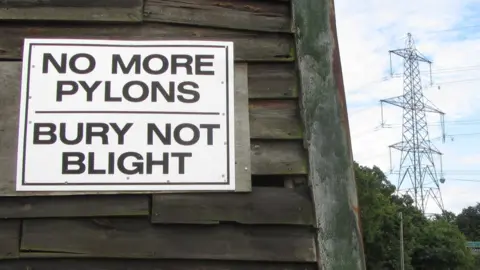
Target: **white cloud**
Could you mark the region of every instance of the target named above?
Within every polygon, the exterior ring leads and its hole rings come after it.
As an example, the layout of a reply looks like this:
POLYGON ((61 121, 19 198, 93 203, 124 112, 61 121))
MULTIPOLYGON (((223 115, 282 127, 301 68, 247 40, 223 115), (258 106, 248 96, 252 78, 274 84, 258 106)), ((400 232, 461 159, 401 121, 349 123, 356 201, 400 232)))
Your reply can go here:
POLYGON ((473 155, 468 155, 461 158, 460 161, 461 162, 464 164, 469 165, 476 165, 476 166, 480 165, 480 154, 475 154, 473 155))
MULTIPOLYGON (((393 128, 374 131, 381 123, 379 100, 402 94, 402 78, 384 80, 390 71, 389 50, 404 47, 404 39, 408 31, 413 34, 418 49, 434 62, 432 67, 434 83, 433 87, 424 89, 425 96, 446 114, 446 121, 455 121, 470 117, 480 118, 480 58, 480 35, 474 33, 480 31, 480 27, 474 28, 463 27, 464 32, 457 30, 466 25, 480 25, 480 21, 472 22, 470 18, 480 18, 480 8, 471 8, 480 6, 480 0, 470 0, 454 1, 450 0, 398 1, 370 0, 358 1, 336 0, 337 24, 339 36, 341 58, 349 111, 354 159, 364 165, 376 165, 388 172, 390 165, 389 145, 401 140, 402 109, 390 105, 384 106, 384 118, 393 128)), ((480 175, 472 175, 467 178, 477 178, 478 182, 463 183, 452 181, 441 186, 446 209, 458 211, 475 202, 476 190, 480 189, 480 175)), ((434 140, 436 146, 445 153, 444 167, 453 168, 461 166, 463 170, 474 170, 477 164, 467 164, 465 155, 472 155, 470 144, 472 140, 462 143, 457 141, 454 148, 440 144, 441 140, 434 140)), ((429 123, 438 123, 430 129, 430 138, 436 138, 441 135, 437 115, 428 116, 429 123)), ((402 63, 399 57, 392 56, 394 72, 402 74, 402 63)), ((399 157, 398 153, 392 152, 392 164, 397 170, 399 157)), ((425 86, 429 81, 429 73, 423 73, 422 82, 425 86)), ((421 64, 421 70, 428 70, 428 65, 421 64)), ((391 177, 392 182, 396 184, 396 177, 391 177)))
POLYGON ((442 194, 444 205, 451 211, 457 214, 461 212, 463 208, 474 205, 478 202, 480 202, 480 200, 478 197, 478 193, 473 192, 470 190, 478 190, 478 183, 467 183, 469 182, 459 184, 458 182, 452 182, 442 187, 442 194))

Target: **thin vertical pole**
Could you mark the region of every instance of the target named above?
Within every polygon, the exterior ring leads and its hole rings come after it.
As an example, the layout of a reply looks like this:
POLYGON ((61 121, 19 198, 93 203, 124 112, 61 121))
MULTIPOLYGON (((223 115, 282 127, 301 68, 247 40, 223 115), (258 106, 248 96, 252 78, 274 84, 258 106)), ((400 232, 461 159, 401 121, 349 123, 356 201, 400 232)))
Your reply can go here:
POLYGON ((401 270, 403 270, 405 269, 404 260, 404 245, 403 228, 403 217, 402 212, 399 213, 400 221, 400 256, 401 270))

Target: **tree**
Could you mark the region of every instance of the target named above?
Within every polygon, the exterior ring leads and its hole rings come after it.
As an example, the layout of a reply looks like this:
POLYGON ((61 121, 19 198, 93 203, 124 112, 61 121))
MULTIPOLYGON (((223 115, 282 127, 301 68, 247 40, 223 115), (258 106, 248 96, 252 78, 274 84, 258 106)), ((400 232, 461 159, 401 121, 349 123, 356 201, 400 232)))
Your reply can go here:
POLYGON ((475 260, 473 269, 480 269, 480 255, 474 255, 475 260))
POLYGON ((455 225, 457 224, 456 221, 457 218, 455 214, 452 212, 445 210, 441 213, 443 214, 435 214, 434 216, 434 220, 443 220, 451 224, 455 225))
MULTIPOLYGON (((480 241, 480 203, 478 203, 474 206, 471 206, 463 209, 461 213, 456 217, 456 223, 459 229, 465 236, 467 240, 472 241, 480 241)), ((480 269, 480 254, 475 256, 475 265, 474 269, 480 269)))
POLYGON ((414 270, 412 269, 465 270, 473 269, 474 258, 466 246, 465 238, 456 226, 454 214, 446 211, 441 215, 436 216, 433 220, 428 220, 414 204, 413 198, 406 196, 395 196, 395 188, 378 167, 369 168, 355 164, 355 172, 360 209, 360 216, 362 227, 367 269, 371 270, 400 269, 400 241, 399 231, 400 227, 399 216, 400 211, 403 216, 405 263, 405 269, 414 270))
POLYGON ((466 240, 463 234, 458 229, 455 224, 450 223, 445 218, 428 221, 422 229, 418 239, 418 245, 413 254, 412 259, 412 264, 416 270, 428 270, 432 269, 441 270, 461 270, 474 269, 474 258, 470 251, 466 246, 466 240))
MULTIPOLYGON (((360 208, 360 213, 367 266, 368 270, 399 269, 400 263, 400 243, 399 236, 400 224, 398 215, 401 208, 393 199, 393 195, 395 188, 386 178, 382 171, 377 167, 370 168, 361 166, 355 163, 355 170, 360 208)), ((405 253, 406 269, 413 269, 409 264, 413 237, 407 237, 405 243, 406 248, 405 253)), ((404 216, 404 234, 410 236, 414 228, 410 223, 410 216, 404 216)))
POLYGON ((457 216, 456 221, 457 225, 460 230, 465 236, 469 241, 480 241, 480 203, 478 203, 474 206, 471 206, 463 209, 461 213, 457 216))

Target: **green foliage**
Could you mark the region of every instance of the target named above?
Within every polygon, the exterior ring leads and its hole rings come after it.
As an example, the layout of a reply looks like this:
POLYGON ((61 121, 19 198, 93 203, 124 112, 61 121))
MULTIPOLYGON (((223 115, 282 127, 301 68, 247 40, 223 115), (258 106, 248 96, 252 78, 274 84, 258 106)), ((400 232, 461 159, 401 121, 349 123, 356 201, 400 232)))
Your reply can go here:
POLYGON ((427 270, 431 269, 446 270, 452 270, 456 269, 461 270, 473 269, 474 262, 474 258, 470 251, 466 246, 466 240, 465 238, 455 225, 442 218, 443 219, 435 219, 429 222, 422 228, 422 232, 417 240, 419 244, 415 250, 413 256, 412 264, 415 269, 427 270))
POLYGON ((440 269, 459 270, 480 269, 474 267, 474 258, 466 246, 465 238, 456 226, 456 218, 453 213, 447 212, 436 216, 431 220, 427 219, 414 205, 412 198, 408 196, 395 196, 395 187, 387 180, 385 174, 377 167, 369 168, 355 164, 355 171, 360 209, 360 213, 367 265, 367 269, 371 270, 400 269, 400 223, 399 212, 403 215, 404 250, 405 268, 409 270, 440 269))
MULTIPOLYGON (((395 191, 395 187, 387 181, 386 177, 378 167, 369 168, 356 165, 355 170, 360 208, 360 212, 367 264, 367 269, 371 270, 382 269, 399 269, 400 265, 399 257, 400 251, 400 239, 399 235, 400 229, 400 224, 398 216, 400 207, 394 203, 392 195, 395 191)), ((408 234, 415 229, 409 226, 404 229, 404 234, 408 234)), ((412 241, 407 241, 404 245, 409 246, 413 245, 412 241)), ((404 259, 409 263, 410 257, 407 253, 404 259)), ((410 266, 405 269, 412 269, 410 266)))
POLYGON ((456 221, 457 217, 456 216, 453 212, 447 211, 446 210, 440 215, 438 215, 438 214, 434 216, 436 220, 441 219, 442 219, 451 224, 457 225, 456 221))
POLYGON ((480 241, 480 203, 478 203, 474 206, 471 206, 463 209, 461 213, 457 216, 456 221, 457 225, 460 230, 466 237, 470 241, 480 241))
POLYGON ((361 169, 356 169, 357 183, 359 189, 358 196, 360 206, 363 205, 368 205, 368 207, 361 207, 360 210, 361 222, 363 230, 364 245, 368 247, 365 251, 366 258, 372 258, 367 260, 367 269, 372 269, 381 268, 387 256, 382 244, 378 241, 382 236, 377 232, 381 232, 383 228, 384 217, 389 210, 384 208, 386 197, 378 192, 368 192, 371 190, 380 190, 381 183, 375 182, 375 177, 371 177, 368 173, 357 173, 361 169))
POLYGON ((475 260, 473 269, 480 269, 480 255, 474 255, 474 260, 475 260))

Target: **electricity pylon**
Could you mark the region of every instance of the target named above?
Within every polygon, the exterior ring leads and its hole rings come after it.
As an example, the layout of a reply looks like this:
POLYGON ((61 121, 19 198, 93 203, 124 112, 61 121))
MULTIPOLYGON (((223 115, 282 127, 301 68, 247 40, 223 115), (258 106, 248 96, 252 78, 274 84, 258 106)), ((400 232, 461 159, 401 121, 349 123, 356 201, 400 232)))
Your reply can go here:
POLYGON ((431 61, 426 58, 415 48, 415 44, 411 34, 408 32, 405 48, 393 50, 389 51, 390 55, 390 62, 392 54, 402 57, 404 66, 403 77, 403 95, 381 100, 382 108, 382 119, 383 117, 383 103, 394 105, 403 109, 402 137, 402 141, 389 146, 391 149, 395 149, 401 152, 400 163, 398 174, 397 192, 402 193, 406 193, 413 198, 416 206, 424 213, 429 199, 433 200, 443 213, 444 207, 439 184, 445 181, 442 174, 442 168, 441 161, 442 153, 430 142, 429 133, 426 117, 427 113, 438 113, 441 117, 441 123, 443 131, 443 139, 445 138, 444 127, 444 113, 436 107, 427 99, 423 95, 419 65, 420 62, 424 62, 430 65, 430 77, 431 75, 431 61), (437 173, 434 156, 438 156, 440 161, 439 173, 437 173))

